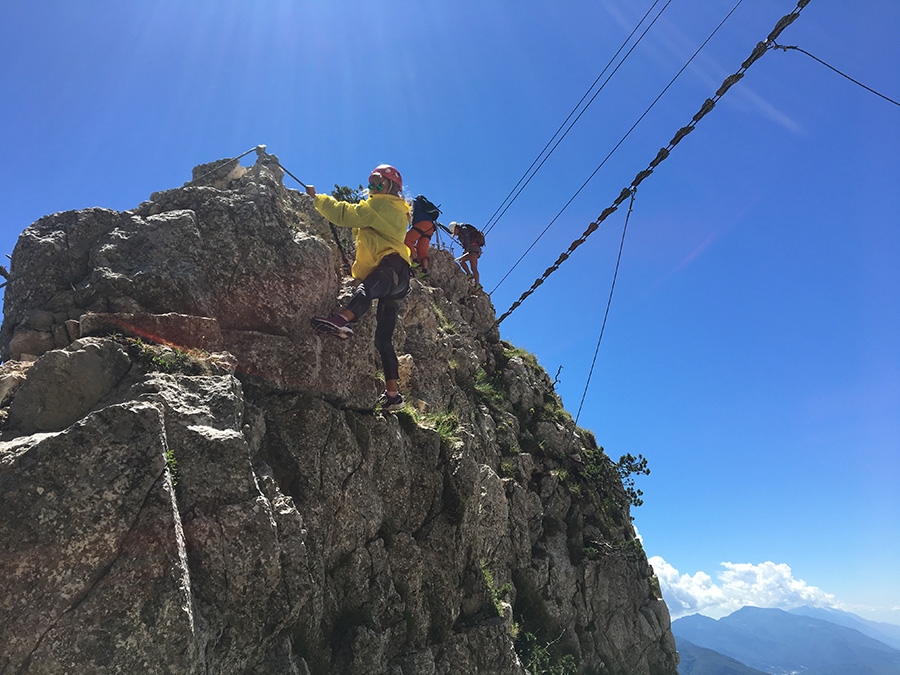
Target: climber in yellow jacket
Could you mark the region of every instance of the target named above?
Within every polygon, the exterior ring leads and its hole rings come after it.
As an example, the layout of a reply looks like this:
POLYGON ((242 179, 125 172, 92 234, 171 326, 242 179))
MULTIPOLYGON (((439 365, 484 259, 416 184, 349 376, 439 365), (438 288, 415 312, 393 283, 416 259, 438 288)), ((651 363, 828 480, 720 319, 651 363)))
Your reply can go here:
POLYGON ((398 360, 392 340, 401 301, 410 291, 410 252, 404 241, 409 222, 410 206, 400 195, 402 188, 402 178, 397 168, 384 164, 374 168, 369 177, 369 197, 357 204, 337 200, 328 195, 317 194, 314 186, 307 186, 306 191, 313 199, 316 210, 336 226, 355 228, 356 257, 351 269, 351 276, 362 281, 345 309, 328 317, 311 319, 312 327, 320 332, 346 339, 354 334, 349 324, 359 319, 370 307, 373 300, 378 299, 374 342, 381 358, 385 379, 385 391, 378 401, 384 410, 402 407, 403 400, 399 390, 398 360))

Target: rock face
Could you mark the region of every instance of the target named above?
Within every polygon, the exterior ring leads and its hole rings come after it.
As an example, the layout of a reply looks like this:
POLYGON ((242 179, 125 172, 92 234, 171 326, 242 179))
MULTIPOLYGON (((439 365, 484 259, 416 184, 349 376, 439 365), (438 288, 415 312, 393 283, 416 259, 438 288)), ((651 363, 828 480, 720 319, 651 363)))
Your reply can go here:
POLYGON ((429 282, 414 281, 395 338, 408 407, 393 415, 371 410, 381 382, 373 343, 374 311, 357 323, 353 340, 337 341, 310 331, 309 317, 332 311, 353 288, 345 274, 353 255, 351 240, 316 214, 306 196, 284 188, 276 158, 262 153, 253 168, 199 166, 194 184, 160 193, 131 211, 89 210, 48 215, 24 230, 14 251, 0 339, 0 417, 0 674, 111 673, 428 675, 544 672, 649 675, 676 674, 677 653, 656 579, 630 523, 628 501, 615 468, 587 431, 576 429, 535 359, 500 340, 488 296, 471 294, 449 251, 434 250, 429 282))

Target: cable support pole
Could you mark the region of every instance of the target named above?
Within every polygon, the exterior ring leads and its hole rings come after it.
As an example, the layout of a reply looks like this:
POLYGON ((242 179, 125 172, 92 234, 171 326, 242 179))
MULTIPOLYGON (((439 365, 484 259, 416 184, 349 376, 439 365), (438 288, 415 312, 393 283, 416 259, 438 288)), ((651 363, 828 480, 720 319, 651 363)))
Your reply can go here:
POLYGON ((615 212, 618 208, 656 168, 663 161, 668 158, 672 150, 694 129, 701 119, 713 109, 721 97, 735 84, 740 81, 749 67, 765 54, 783 30, 793 23, 811 0, 798 0, 798 4, 792 12, 782 17, 764 41, 758 43, 749 56, 743 61, 739 70, 726 78, 713 97, 707 98, 689 123, 677 131, 667 146, 661 149, 645 169, 637 174, 629 186, 623 189, 612 205, 606 208, 569 247, 510 307, 494 324, 498 325, 522 304, 579 247, 598 229, 605 219, 615 212))

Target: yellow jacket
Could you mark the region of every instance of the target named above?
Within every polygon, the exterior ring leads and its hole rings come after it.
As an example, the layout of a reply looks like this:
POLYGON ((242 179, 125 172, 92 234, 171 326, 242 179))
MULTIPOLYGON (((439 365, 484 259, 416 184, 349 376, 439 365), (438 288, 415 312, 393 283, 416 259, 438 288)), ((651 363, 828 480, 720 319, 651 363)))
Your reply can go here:
POLYGON ((339 201, 327 194, 315 194, 314 205, 317 211, 328 220, 338 226, 355 228, 356 248, 356 258, 350 272, 354 278, 362 280, 375 269, 383 258, 392 253, 399 253, 408 264, 410 260, 410 252, 404 241, 409 222, 410 207, 405 200, 398 196, 375 194, 357 204, 339 201))

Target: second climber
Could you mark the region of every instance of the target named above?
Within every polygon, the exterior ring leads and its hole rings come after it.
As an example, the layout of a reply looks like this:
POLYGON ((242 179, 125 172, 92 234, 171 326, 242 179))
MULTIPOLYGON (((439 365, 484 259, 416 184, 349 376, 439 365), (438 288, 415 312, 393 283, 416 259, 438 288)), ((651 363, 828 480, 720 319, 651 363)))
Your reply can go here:
POLYGON ((435 232, 436 222, 441 212, 439 208, 422 195, 417 195, 413 202, 412 217, 412 225, 406 235, 405 242, 411 252, 414 264, 418 265, 423 275, 428 275, 430 241, 435 232))

